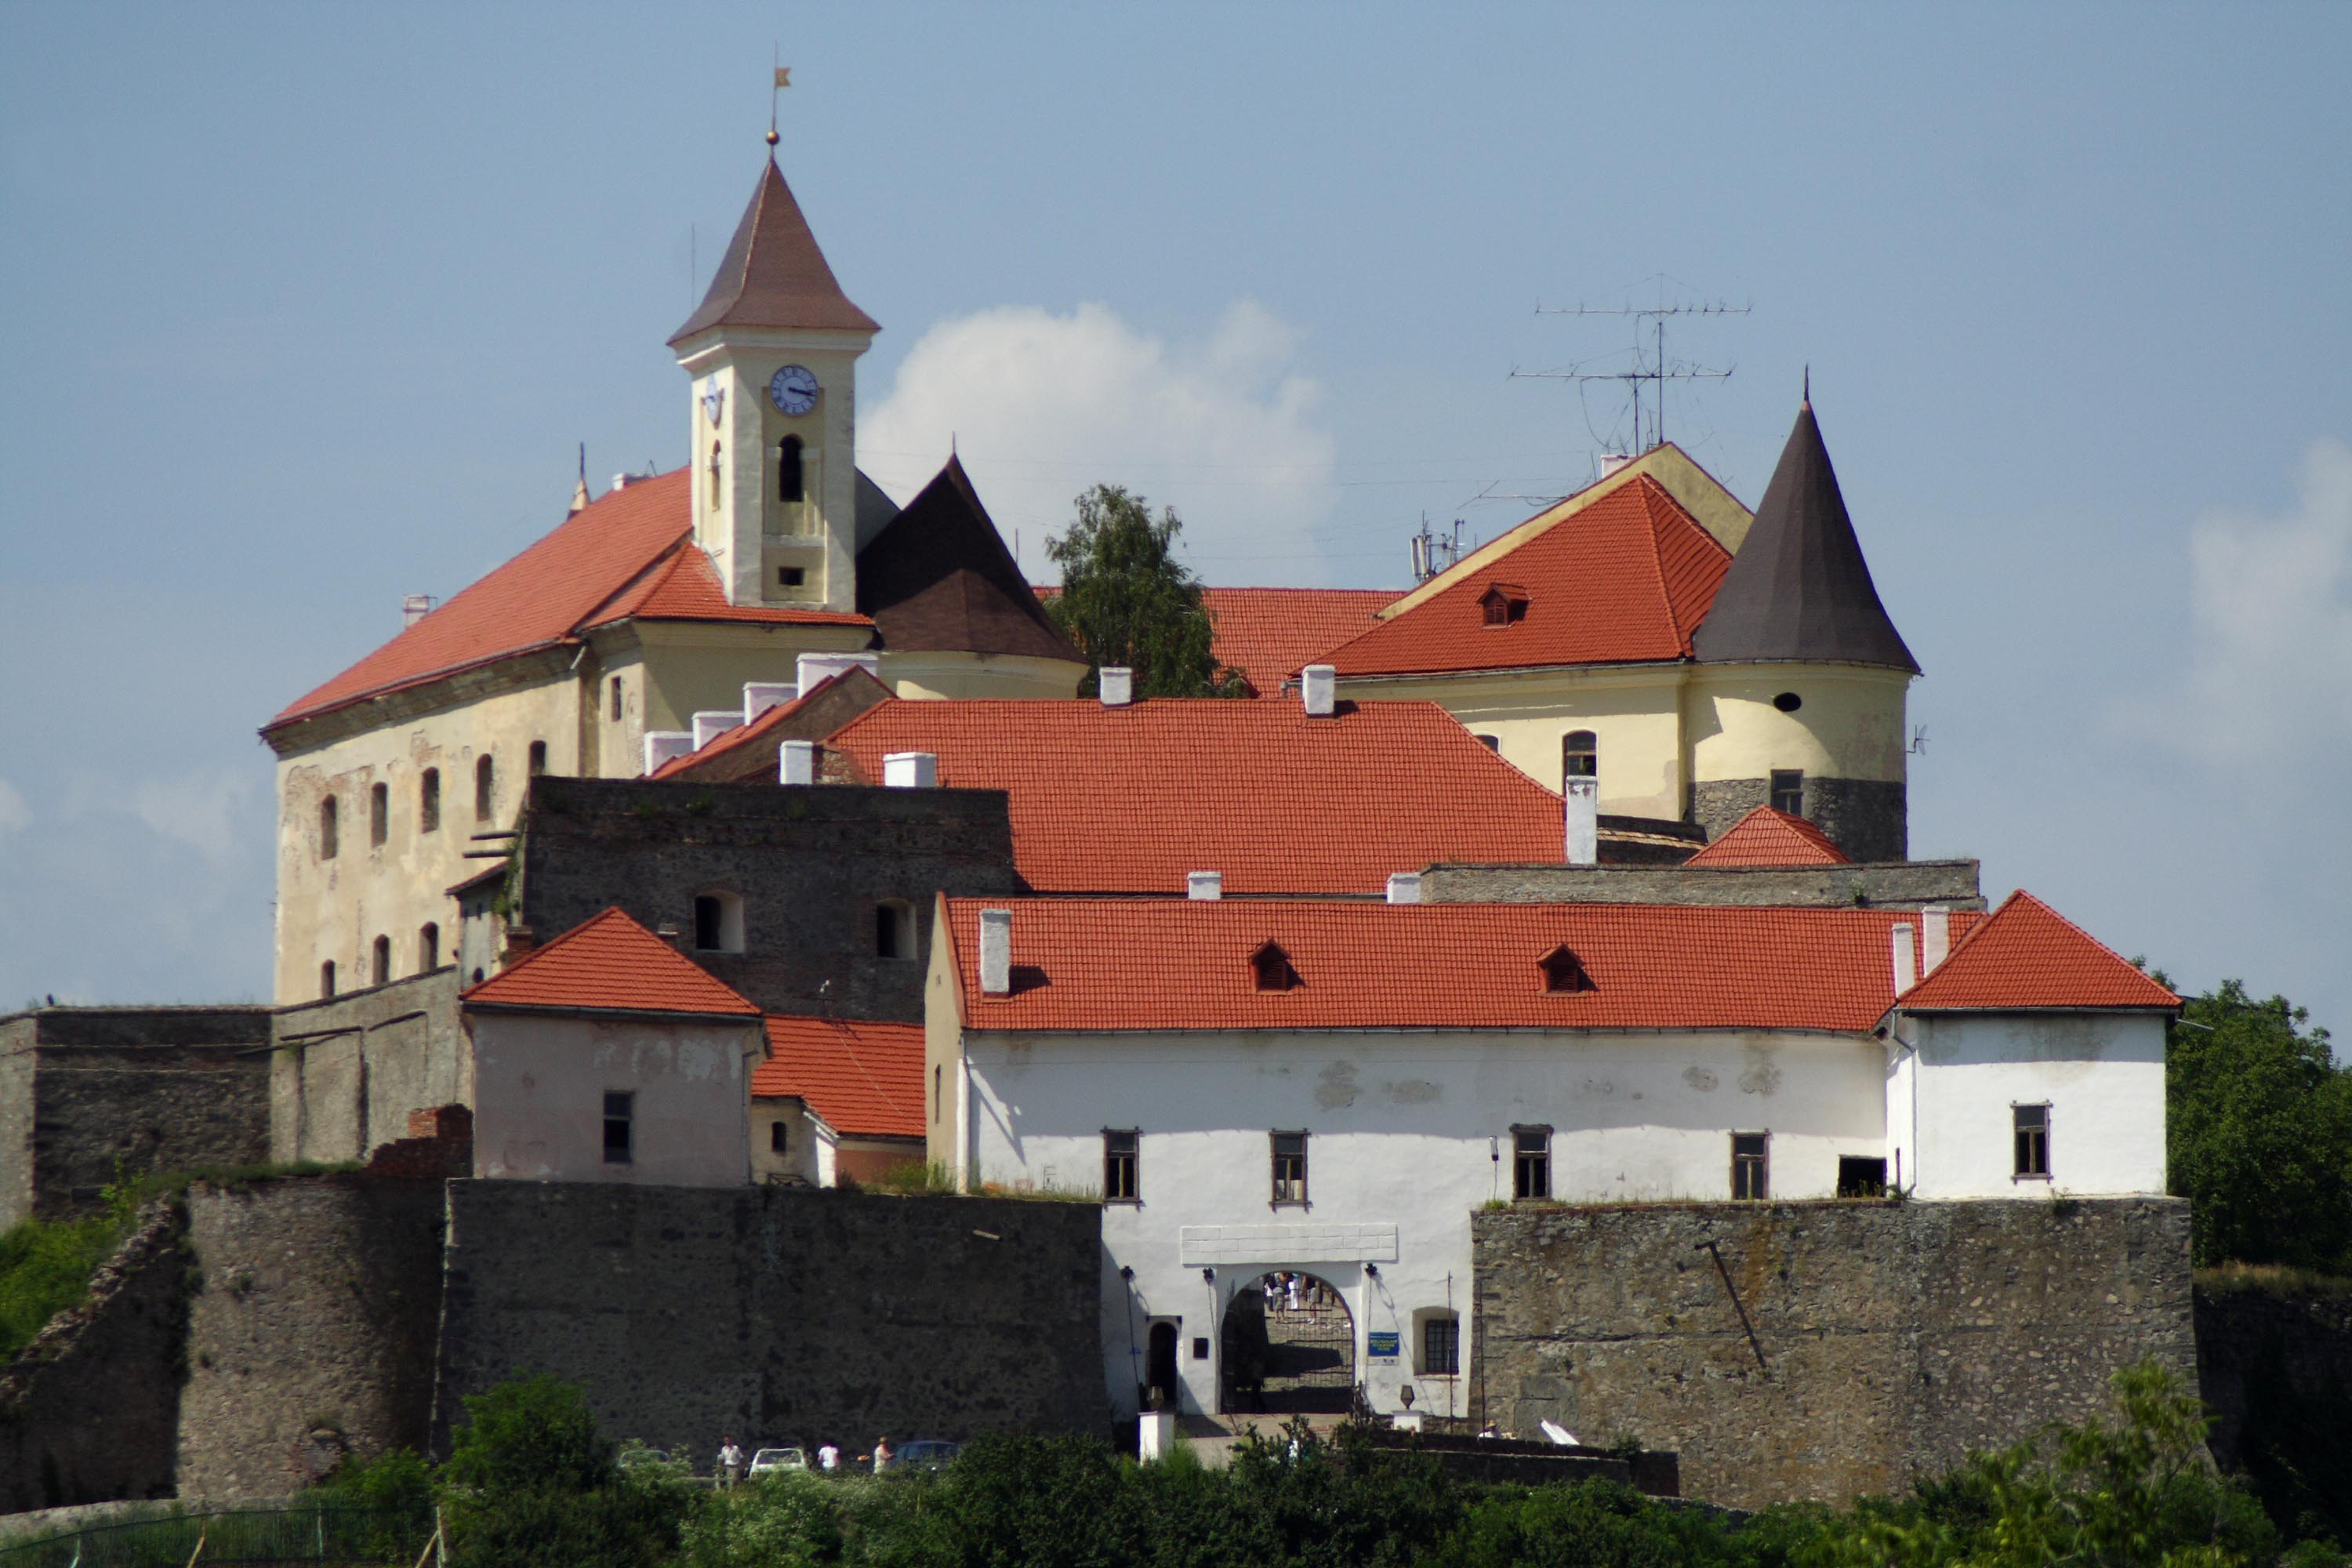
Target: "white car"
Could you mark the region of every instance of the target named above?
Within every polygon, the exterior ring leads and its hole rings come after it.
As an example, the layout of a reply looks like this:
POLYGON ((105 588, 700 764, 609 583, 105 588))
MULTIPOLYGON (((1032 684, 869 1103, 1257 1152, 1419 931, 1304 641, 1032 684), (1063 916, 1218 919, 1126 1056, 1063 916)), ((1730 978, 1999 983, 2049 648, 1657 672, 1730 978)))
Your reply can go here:
POLYGON ((805 1470, 810 1467, 804 1449, 797 1447, 772 1447, 759 1448, 753 1456, 749 1469, 750 1476, 755 1479, 772 1473, 789 1470, 805 1470))

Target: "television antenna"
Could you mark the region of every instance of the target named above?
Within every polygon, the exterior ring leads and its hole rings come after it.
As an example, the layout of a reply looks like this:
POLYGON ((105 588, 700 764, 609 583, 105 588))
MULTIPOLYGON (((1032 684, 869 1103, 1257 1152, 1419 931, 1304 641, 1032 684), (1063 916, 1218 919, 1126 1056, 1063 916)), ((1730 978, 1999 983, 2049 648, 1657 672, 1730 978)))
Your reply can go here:
POLYGON ((1425 511, 1422 514, 1420 532, 1411 540, 1413 581, 1417 584, 1425 582, 1449 569, 1462 559, 1464 553, 1462 537, 1465 522, 1459 519, 1454 520, 1449 532, 1433 533, 1425 511))
POLYGON ((1585 369, 1590 361, 1575 363, 1562 370, 1527 372, 1515 368, 1508 374, 1512 379, 1556 379, 1576 383, 1617 382, 1631 395, 1633 412, 1632 451, 1647 450, 1642 439, 1643 386, 1651 385, 1651 434, 1648 447, 1663 444, 1663 407, 1666 383, 1730 377, 1737 365, 1717 370, 1685 361, 1669 361, 1664 345, 1667 321, 1677 318, 1746 315, 1752 311, 1752 302, 1734 307, 1724 301, 1666 302, 1661 279, 1661 301, 1654 307, 1591 307, 1580 301, 1575 307, 1547 307, 1538 302, 1534 310, 1537 315, 1603 316, 1631 319, 1634 324, 1631 368, 1603 371, 1585 369))

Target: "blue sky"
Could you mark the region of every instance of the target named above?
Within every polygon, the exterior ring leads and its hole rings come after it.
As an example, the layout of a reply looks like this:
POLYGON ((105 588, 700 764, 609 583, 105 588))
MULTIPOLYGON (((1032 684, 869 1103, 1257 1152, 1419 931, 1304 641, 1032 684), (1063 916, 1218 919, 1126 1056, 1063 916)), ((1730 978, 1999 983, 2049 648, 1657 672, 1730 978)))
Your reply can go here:
POLYGON ((1623 411, 1509 370, 1622 363, 1625 326, 1535 315, 1534 306, 1675 296, 1755 305, 1669 340, 1670 353, 1737 371, 1669 400, 1666 428, 1752 504, 1792 416, 1803 366, 1884 597, 1928 673, 1915 692, 1914 853, 1979 855, 1990 892, 2028 885, 2115 945, 2200 986, 2233 973, 2352 1028, 2344 894, 2352 748, 2352 7, 1352 7, 742 6, 9 6, 0 18, 0 1001, 204 999, 263 994, 271 910, 268 714, 394 631, 404 592, 450 593, 559 520, 583 439, 593 475, 682 460, 687 387, 662 343, 688 310, 758 174, 772 43, 791 65, 783 163, 846 290, 887 328, 860 374, 864 465, 903 493, 941 460, 950 432, 1033 573, 1078 489, 1117 479, 1180 508, 1195 566, 1209 582, 1397 584, 1421 515, 1492 535, 1547 495, 1580 483, 1623 411))

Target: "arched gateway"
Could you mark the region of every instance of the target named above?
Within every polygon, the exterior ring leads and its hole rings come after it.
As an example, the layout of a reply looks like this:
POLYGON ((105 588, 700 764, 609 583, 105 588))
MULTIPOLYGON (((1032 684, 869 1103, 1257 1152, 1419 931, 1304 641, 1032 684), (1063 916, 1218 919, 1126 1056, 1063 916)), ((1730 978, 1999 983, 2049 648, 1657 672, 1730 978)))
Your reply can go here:
POLYGON ((1343 1293, 1315 1275, 1286 1270, 1268 1273, 1243 1284, 1226 1307, 1221 1331, 1220 1409, 1229 1415, 1349 1412, 1357 1378, 1355 1326, 1343 1293))

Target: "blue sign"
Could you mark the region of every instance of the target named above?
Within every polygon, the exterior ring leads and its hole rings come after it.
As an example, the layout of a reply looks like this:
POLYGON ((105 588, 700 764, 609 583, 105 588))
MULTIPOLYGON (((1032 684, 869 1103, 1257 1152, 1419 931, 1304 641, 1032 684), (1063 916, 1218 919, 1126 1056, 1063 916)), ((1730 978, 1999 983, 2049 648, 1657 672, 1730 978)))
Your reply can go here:
POLYGON ((1400 1356, 1400 1334, 1393 1331, 1367 1332, 1367 1354, 1369 1358, 1393 1360, 1400 1356))

